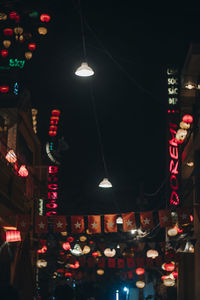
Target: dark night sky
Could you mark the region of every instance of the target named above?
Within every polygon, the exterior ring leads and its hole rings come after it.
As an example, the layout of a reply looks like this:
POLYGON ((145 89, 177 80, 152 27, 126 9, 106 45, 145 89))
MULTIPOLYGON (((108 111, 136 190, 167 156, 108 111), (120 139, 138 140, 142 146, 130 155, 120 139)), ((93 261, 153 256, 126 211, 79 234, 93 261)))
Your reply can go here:
MULTIPOLYGON (((83 13, 87 23, 85 28, 88 62, 95 71, 95 77, 87 79, 77 78, 74 74, 75 69, 79 66, 83 58, 80 18, 76 9, 77 1, 48 1, 48 5, 43 2, 43 11, 50 12, 52 19, 47 37, 42 40, 30 64, 25 70, 24 82, 31 92, 33 106, 39 109, 38 124, 39 134, 43 143, 47 141, 50 111, 53 107, 61 109, 61 116, 59 128, 60 135, 64 136, 70 147, 66 153, 62 165, 62 185, 60 207, 63 214, 74 213, 87 213, 120 211, 126 211, 139 208, 135 206, 139 188, 139 184, 143 182, 145 192, 152 192, 156 190, 165 178, 166 124, 166 102, 165 67, 169 64, 182 65, 191 41, 198 41, 200 24, 198 7, 188 8, 163 7, 157 8, 152 7, 133 6, 133 1, 82 1, 83 13), (97 110, 102 136, 106 160, 109 172, 109 177, 113 185, 112 191, 101 191, 97 185, 104 175, 89 88, 90 80, 93 85, 97 110)), ((149 206, 159 208, 159 199, 149 198, 149 206)))

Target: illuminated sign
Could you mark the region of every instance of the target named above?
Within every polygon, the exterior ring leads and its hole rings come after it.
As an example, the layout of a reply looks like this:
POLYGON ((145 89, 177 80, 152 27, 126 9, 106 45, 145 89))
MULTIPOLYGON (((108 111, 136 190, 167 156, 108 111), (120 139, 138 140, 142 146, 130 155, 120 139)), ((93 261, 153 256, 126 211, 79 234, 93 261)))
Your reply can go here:
POLYGON ((53 151, 53 147, 51 143, 47 142, 46 145, 46 152, 48 156, 51 161, 52 162, 56 164, 56 165, 60 165, 60 162, 56 160, 53 156, 51 152, 52 149, 53 151))
POLYGON ((14 59, 10 59, 9 62, 9 66, 12 67, 19 67, 21 70, 23 68, 25 64, 25 60, 19 60, 16 58, 14 59))
POLYGON ((179 165, 180 161, 178 143, 176 136, 178 125, 177 125, 179 118, 178 102, 179 86, 178 69, 173 69, 167 68, 167 82, 168 88, 167 86, 168 94, 168 114, 169 136, 168 146, 169 162, 169 200, 169 204, 177 206, 180 202, 178 191, 179 191, 179 165))
POLYGON ((18 95, 19 91, 19 85, 16 81, 16 83, 14 83, 14 90, 13 91, 14 95, 18 95))
POLYGON ((47 202, 46 207, 47 210, 46 215, 49 216, 57 214, 57 213, 56 209, 58 205, 56 202, 57 202, 58 194, 58 166, 49 166, 49 175, 48 192, 48 198, 47 202))
POLYGON ((39 205, 38 209, 38 213, 41 217, 43 214, 43 199, 39 199, 39 205))
POLYGON ((51 111, 50 123, 49 132, 49 136, 54 137, 57 135, 57 128, 59 127, 57 127, 59 119, 60 113, 60 111, 56 109, 51 111))

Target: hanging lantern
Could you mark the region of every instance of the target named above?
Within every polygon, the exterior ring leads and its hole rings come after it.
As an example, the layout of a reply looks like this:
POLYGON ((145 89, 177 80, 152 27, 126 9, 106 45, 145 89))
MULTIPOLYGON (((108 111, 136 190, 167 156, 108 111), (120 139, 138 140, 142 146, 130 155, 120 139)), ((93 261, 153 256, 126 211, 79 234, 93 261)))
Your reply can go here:
POLYGON ((181 128, 186 130, 190 128, 190 124, 188 123, 184 123, 186 122, 181 121, 179 125, 180 127, 181 128))
POLYGON ((166 271, 170 272, 174 271, 175 267, 175 265, 172 261, 171 263, 165 263, 162 265, 162 269, 166 271))
POLYGON ((45 253, 47 250, 47 246, 45 245, 44 244, 42 248, 37 250, 37 253, 42 254, 40 253, 45 253))
POLYGON ((57 131, 57 126, 51 125, 49 129, 51 131, 57 131))
POLYGON ((11 44, 11 41, 9 40, 5 40, 4 39, 3 44, 5 48, 9 48, 11 44))
POLYGON ((172 274, 175 279, 178 278, 178 272, 177 271, 173 271, 172 274))
POLYGON ((75 244, 74 248, 72 249, 70 249, 71 254, 76 255, 74 256, 79 256, 83 255, 82 250, 79 244, 75 244))
POLYGON ((13 32, 14 31, 10 28, 5 28, 3 31, 4 35, 8 36, 12 36, 13 32))
POLYGON ((183 116, 182 119, 183 122, 191 124, 192 122, 193 124, 193 116, 191 115, 187 114, 183 116))
POLYGON ((3 93, 7 93, 9 90, 9 86, 0 86, 0 92, 3 93))
POLYGON ((6 231, 6 242, 16 242, 21 241, 21 236, 20 231, 12 230, 10 231, 6 231))
POLYGON ((29 60, 32 58, 32 52, 25 52, 25 57, 28 61, 29 60))
POLYGON ((14 11, 10 13, 9 16, 11 20, 15 20, 18 14, 18 13, 14 11))
POLYGON ((2 49, 1 51, 1 55, 3 58, 7 57, 8 53, 8 50, 6 49, 2 49))
POLYGON ((80 67, 76 70, 75 74, 78 76, 83 77, 89 77, 93 75, 94 73, 94 72, 91 67, 88 66, 87 62, 83 62, 80 67))
POLYGON ((57 132, 55 131, 49 131, 49 136, 52 136, 53 137, 57 135, 57 132))
POLYGON ((14 29, 14 33, 20 35, 23 33, 23 28, 21 27, 15 27, 14 29))
POLYGON ((145 269, 143 268, 137 268, 135 271, 137 275, 143 275, 145 273, 145 269))
POLYGON ((98 269, 97 272, 98 275, 102 276, 104 274, 104 270, 102 269, 98 269))
POLYGON ((168 229, 167 234, 171 237, 176 236, 178 233, 178 229, 177 231, 176 225, 175 227, 168 229))
POLYGON ((38 29, 38 33, 41 35, 46 35, 47 33, 47 28, 43 27, 39 27, 38 29))
POLYGON ((71 249, 71 246, 69 242, 65 242, 67 243, 63 243, 62 246, 65 251, 66 249, 66 251, 71 249))
POLYGON ((136 287, 141 288, 141 289, 145 287, 145 282, 143 281, 137 281, 136 283, 136 287))
POLYGON ((39 259, 38 261, 37 259, 37 267, 39 268, 43 268, 47 266, 47 261, 43 259, 39 259))
POLYGON ((17 160, 16 154, 15 154, 14 150, 9 150, 6 156, 7 161, 10 163, 15 163, 17 160))
POLYGON ((36 44, 34 43, 30 43, 29 42, 28 47, 30 51, 34 51, 36 48, 36 44))
POLYGON ((157 250, 150 249, 152 250, 148 250, 147 253, 147 257, 150 258, 155 259, 159 254, 157 250))
POLYGON ((104 188, 111 188, 112 186, 111 182, 107 179, 109 178, 105 178, 99 183, 99 187, 104 188))
POLYGON ((0 13, 0 21, 5 21, 7 19, 7 15, 4 13, 0 13))
POLYGON ((89 246, 87 245, 85 245, 82 251, 84 255, 85 254, 88 254, 90 251, 91 250, 89 246))
POLYGON ((51 112, 52 116, 59 116, 60 114, 60 110, 54 109, 56 110, 52 110, 51 112))
POLYGON ((50 124, 53 125, 57 125, 59 120, 59 116, 51 116, 50 120, 50 124))
POLYGON ((96 250, 95 252, 92 252, 92 256, 95 257, 95 258, 99 256, 99 254, 96 250))
POLYGON ((21 165, 20 170, 19 168, 18 174, 22 177, 27 177, 29 173, 28 170, 27 170, 25 165, 21 165))
POLYGON ((80 236, 80 238, 79 238, 81 242, 85 242, 87 239, 87 237, 85 236, 80 236))
POLYGON ((178 143, 182 143, 185 139, 187 135, 187 130, 181 129, 179 129, 176 134, 176 141, 177 139, 178 143))
POLYGON ((161 277, 161 281, 162 279, 163 281, 168 278, 170 277, 168 275, 164 275, 161 277))
POLYGON ((175 284, 175 280, 174 280, 170 278, 166 278, 165 280, 164 278, 163 284, 168 287, 174 286, 175 284))
POLYGON ((49 14, 41 14, 40 17, 41 22, 49 22, 51 18, 49 14))
POLYGON ((107 257, 114 257, 116 254, 116 250, 114 249, 111 250, 110 248, 106 248, 104 251, 104 255, 107 257))
POLYGON ((72 277, 72 273, 68 272, 65 272, 65 277, 72 277))

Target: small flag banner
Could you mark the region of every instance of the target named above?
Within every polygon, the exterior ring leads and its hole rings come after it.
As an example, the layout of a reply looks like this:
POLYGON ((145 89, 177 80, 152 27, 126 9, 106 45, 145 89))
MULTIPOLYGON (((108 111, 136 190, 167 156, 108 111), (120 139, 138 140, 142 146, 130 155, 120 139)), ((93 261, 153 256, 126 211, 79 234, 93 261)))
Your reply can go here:
MULTIPOLYGON (((133 212, 118 214, 93 215, 83 216, 84 215, 68 216, 59 215, 53 216, 35 216, 35 233, 40 234, 47 233, 49 229, 49 224, 53 224, 53 232, 62 232, 66 231, 70 233, 76 234, 80 234, 86 232, 87 234, 116 233, 118 230, 118 224, 122 225, 122 231, 127 232, 135 229, 140 227, 144 230, 150 230, 159 224, 163 228, 167 227, 172 226, 172 219, 170 210, 161 210, 157 211, 148 211, 137 213, 133 212), (118 218, 120 215, 122 219, 121 222, 118 222, 118 218)), ((191 224, 193 217, 192 219, 191 213, 192 209, 186 208, 179 208, 176 210, 177 216, 177 220, 180 226, 191 224)), ((30 218, 26 215, 17 215, 17 229, 23 232, 28 232, 30 225, 30 218)))

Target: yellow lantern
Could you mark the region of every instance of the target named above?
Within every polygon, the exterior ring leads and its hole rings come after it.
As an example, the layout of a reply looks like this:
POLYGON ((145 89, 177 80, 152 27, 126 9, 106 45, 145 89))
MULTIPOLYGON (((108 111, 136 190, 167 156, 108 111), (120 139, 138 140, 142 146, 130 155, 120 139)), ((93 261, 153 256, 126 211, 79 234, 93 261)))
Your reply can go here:
POLYGON ((182 123, 181 121, 179 125, 180 127, 181 128, 186 130, 190 128, 190 124, 188 123, 186 123, 182 121, 182 123))
POLYGON ((29 60, 32 58, 32 52, 25 52, 25 57, 28 61, 29 60))
POLYGON ((143 281, 137 281, 136 283, 136 287, 140 288, 144 288, 145 286, 145 282, 143 281))
POLYGON ((0 13, 0 21, 3 21, 7 19, 7 15, 4 13, 0 13))
POLYGON ((45 27, 39 27, 38 29, 38 33, 41 35, 46 35, 47 33, 47 28, 45 27))
POLYGON ((90 251, 91 250, 89 246, 85 245, 82 251, 83 254, 88 254, 90 251))
POLYGON ((184 141, 187 135, 187 130, 181 129, 179 129, 176 134, 176 137, 177 141, 182 142, 184 141))
POLYGON ((101 276, 102 275, 104 274, 104 270, 102 269, 98 269, 97 272, 97 274, 101 276))
POLYGON ((85 236, 80 236, 80 240, 81 242, 85 242, 87 239, 87 237, 85 236))
POLYGON ((37 259, 37 267, 39 268, 43 268, 47 266, 47 261, 43 259, 39 259, 38 261, 37 259))
POLYGON ((5 48, 9 48, 11 44, 11 41, 9 40, 5 40, 4 39, 3 44, 5 48))
POLYGON ((15 27, 14 29, 14 33, 17 34, 21 35, 23 32, 23 28, 21 27, 15 27))
POLYGON ((175 280, 174 280, 169 277, 165 279, 164 278, 163 284, 168 287, 174 286, 175 284, 175 280))
POLYGON ((114 257, 116 253, 116 250, 114 249, 111 250, 110 248, 106 248, 104 251, 104 255, 107 257, 114 257))
POLYGON ((155 259, 159 254, 157 250, 150 249, 152 250, 148 250, 147 253, 147 257, 150 258, 155 259))

